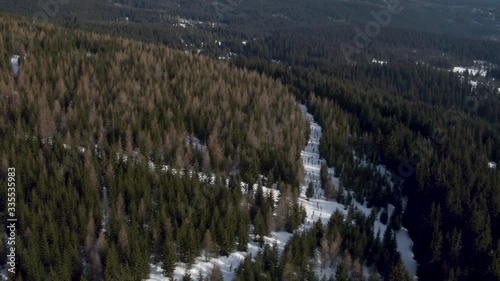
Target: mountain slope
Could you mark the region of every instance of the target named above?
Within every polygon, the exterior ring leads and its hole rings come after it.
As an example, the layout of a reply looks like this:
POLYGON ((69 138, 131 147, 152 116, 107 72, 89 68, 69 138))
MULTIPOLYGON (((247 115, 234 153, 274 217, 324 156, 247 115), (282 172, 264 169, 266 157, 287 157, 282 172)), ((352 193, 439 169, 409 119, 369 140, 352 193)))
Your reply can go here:
MULTIPOLYGON (((261 173, 295 187, 300 181, 301 170, 300 151, 307 138, 304 134, 307 127, 293 97, 281 84, 256 73, 236 69, 224 63, 158 46, 77 31, 70 31, 48 24, 33 24, 29 21, 8 17, 0 17, 0 45, 4 46, 0 60, 0 107, 3 113, 0 117, 1 182, 5 182, 8 168, 15 167, 17 174, 17 250, 18 267, 13 280, 136 280, 147 277, 151 257, 164 257, 165 244, 176 243, 180 261, 189 262, 200 250, 205 232, 212 232, 221 255, 233 250, 248 237, 248 227, 256 218, 240 205, 243 199, 239 188, 226 188, 225 180, 255 182, 261 173), (200 171, 217 174, 215 182, 174 174, 161 169, 167 165, 172 168, 200 171), (20 55, 19 75, 15 77, 11 65, 11 57, 20 55)), ((7 199, 2 192, 0 203, 4 207, 7 199)), ((2 259, 6 256, 2 246, 2 259)))

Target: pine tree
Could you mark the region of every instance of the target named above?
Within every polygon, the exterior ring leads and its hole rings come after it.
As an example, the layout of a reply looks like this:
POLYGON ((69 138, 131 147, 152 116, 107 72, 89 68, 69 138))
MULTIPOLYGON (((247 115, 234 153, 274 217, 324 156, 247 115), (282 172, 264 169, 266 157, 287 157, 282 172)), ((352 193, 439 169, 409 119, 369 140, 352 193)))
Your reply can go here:
POLYGON ((337 268, 336 272, 335 273, 335 280, 338 281, 348 281, 349 279, 348 270, 345 266, 344 263, 341 263, 337 268))
POLYGON ((289 205, 290 195, 289 197, 290 193, 288 190, 286 193, 282 193, 279 199, 276 213, 276 224, 275 222, 276 231, 280 231, 284 229, 286 223, 289 205))
POLYGON ((370 274, 368 280, 369 281, 382 281, 382 279, 379 273, 375 272, 370 272, 370 274))
POLYGON ((162 270, 163 270, 162 274, 167 277, 172 277, 175 267, 175 260, 176 262, 174 247, 170 237, 167 236, 166 240, 165 240, 163 249, 162 258, 162 270))
POLYGON ((282 280, 293 281, 299 281, 300 279, 297 273, 295 272, 294 267, 292 264, 288 263, 286 263, 283 269, 283 271, 282 280))
POLYGON ((328 179, 324 187, 324 191, 326 198, 331 200, 336 198, 337 197, 337 193, 336 188, 334 184, 331 179, 328 179))
POLYGON ((388 220, 388 213, 387 208, 383 208, 381 213, 380 218, 381 223, 386 224, 387 224, 388 220))
POLYGON ((264 237, 266 233, 266 227, 264 219, 260 211, 261 210, 259 210, 255 218, 254 225, 255 230, 255 234, 256 240, 262 244, 263 244, 264 240, 264 237))
POLYGON ((396 231, 400 230, 401 226, 400 210, 399 208, 395 208, 392 213, 391 216, 390 220, 390 224, 394 231, 396 231))
POLYGON ((179 252, 181 261, 182 261, 188 264, 192 264, 195 260, 197 249, 195 237, 195 232, 194 228, 192 224, 189 219, 183 223, 179 231, 178 238, 179 252))
POLYGON ((320 173, 321 186, 324 190, 325 189, 326 183, 329 179, 328 167, 327 166, 324 162, 321 166, 320 173))
POLYGON ((208 229, 205 233, 203 244, 204 253, 205 257, 205 260, 208 261, 212 258, 214 253, 215 253, 215 247, 209 230, 208 229))
POLYGON ((454 228, 450 236, 448 233, 447 238, 450 251, 449 254, 451 257, 451 262, 456 265, 459 261, 461 251, 463 247, 462 236, 462 231, 457 229, 458 228, 454 228))
POLYGON ((367 265, 371 266, 374 262, 376 264, 380 259, 381 258, 382 248, 382 243, 380 239, 380 230, 378 230, 375 238, 372 243, 367 260, 367 265))
POLYGON ((308 187, 305 194, 308 200, 312 197, 314 196, 314 189, 313 184, 311 181, 308 185, 308 187))
POLYGON ((249 239, 248 236, 248 225, 244 222, 240 222, 240 224, 238 228, 238 232, 237 236, 238 240, 237 250, 240 251, 247 251, 249 239))
POLYGON ((104 276, 107 281, 119 280, 121 275, 120 272, 120 267, 116 249, 113 243, 107 254, 106 260, 106 264, 104 276))
POLYGON ((261 209, 263 209, 265 206, 265 200, 264 195, 263 188, 261 184, 262 183, 259 183, 257 189, 257 190, 255 194, 255 204, 256 208, 261 209))
POLYGON ((488 269, 489 273, 490 276, 492 280, 500 280, 500 239, 498 239, 497 242, 496 249, 492 256, 493 256, 493 260, 491 264, 488 269))
POLYGON ((241 281, 242 280, 254 280, 254 272, 252 266, 252 255, 247 255, 242 263, 238 269, 238 273, 237 275, 242 277, 241 281))
POLYGON ((395 132, 393 130, 384 140, 384 151, 383 149, 384 154, 384 158, 388 160, 389 161, 394 161, 397 159, 398 153, 398 138, 395 132))
POLYGON ((293 232, 299 226, 304 222, 306 214, 305 210, 303 206, 296 202, 295 202, 289 211, 285 227, 286 231, 291 232, 293 232))
POLYGON ((442 218, 440 205, 433 204, 431 210, 431 216, 432 238, 430 247, 432 256, 431 262, 438 262, 441 258, 441 251, 443 244, 443 236, 441 230, 441 222, 442 218))
POLYGON ((334 236, 335 238, 331 244, 330 246, 329 253, 333 263, 335 264, 337 261, 341 248, 342 239, 338 233, 337 232, 334 236))
POLYGON ((329 248, 330 250, 329 239, 325 236, 323 236, 320 242, 320 248, 321 262, 322 268, 326 268, 330 263, 329 248))
POLYGON ((397 250, 397 244, 394 233, 393 234, 392 228, 388 225, 384 234, 383 245, 383 251, 380 259, 379 259, 377 267, 380 273, 384 275, 389 273, 392 267, 394 267, 400 258, 399 253, 397 250))
POLYGON ((123 222, 122 225, 118 234, 118 247, 120 255, 127 257, 130 255, 130 247, 128 235, 127 228, 123 222))
POLYGON ((221 271, 219 266, 218 265, 214 265, 210 276, 209 281, 222 281, 223 279, 223 275, 221 271))
POLYGON ((344 189, 342 185, 340 185, 339 188, 337 195, 337 199, 336 197, 338 203, 343 204, 345 201, 345 196, 344 192, 345 194, 344 189))
POLYGON ((400 260, 395 267, 392 268, 390 272, 388 277, 388 281, 412 281, 413 279, 409 274, 406 269, 404 265, 401 260, 400 260))
POLYGON ((364 276, 362 271, 362 267, 358 259, 355 259, 352 265, 352 279, 355 280, 364 280, 364 276))
POLYGON ((475 235, 474 244, 475 251, 482 252, 486 251, 491 248, 493 242, 491 232, 491 218, 489 212, 487 211, 486 200, 483 196, 482 199, 478 199, 472 204, 471 209, 472 214, 471 215, 469 222, 471 229, 475 235))

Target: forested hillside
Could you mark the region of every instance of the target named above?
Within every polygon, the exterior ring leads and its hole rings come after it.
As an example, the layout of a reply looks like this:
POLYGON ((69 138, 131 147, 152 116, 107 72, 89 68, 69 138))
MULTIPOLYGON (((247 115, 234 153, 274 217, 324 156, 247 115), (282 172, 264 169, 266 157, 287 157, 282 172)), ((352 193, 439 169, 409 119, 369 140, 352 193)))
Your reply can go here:
MULTIPOLYGON (((416 275, 419 280, 500 281, 500 132, 500 45, 498 41, 498 4, 494 1, 400 1, 405 10, 358 51, 346 57, 341 44, 354 44, 357 29, 374 19, 368 12, 384 8, 386 1, 169 1, 146 0, 120 1, 61 1, 53 15, 28 0, 5 3, 0 10, 31 17, 40 11, 54 24, 38 19, 0 15, 0 183, 6 183, 9 166, 17 169, 18 269, 12 280, 140 280, 150 277, 157 266, 160 276, 185 280, 278 280, 407 281, 416 275), (200 276, 188 276, 208 264, 218 264, 200 276), (10 60, 19 54, 19 74, 10 60), (298 102, 310 115, 300 113, 298 102)), ((0 265, 5 263, 6 245, 0 244, 0 265)), ((5 210, 7 198, 0 193, 0 210, 5 210)))
MULTIPOLYGON (((1 182, 5 181, 8 167, 15 167, 17 174, 17 214, 19 221, 17 246, 18 270, 12 280, 138 280, 148 276, 150 257, 169 260, 176 252, 180 261, 191 263, 199 253, 204 239, 211 235, 218 254, 225 254, 236 249, 245 249, 250 224, 263 218, 270 210, 253 207, 251 213, 239 185, 241 181, 255 183, 260 173, 282 183, 283 188, 297 188, 301 178, 300 150, 305 144, 307 129, 293 97, 282 85, 254 72, 240 70, 204 57, 192 55, 162 47, 83 32, 65 30, 49 24, 33 25, 28 21, 3 16, 0 20, 2 54, 0 58, 0 82, 1 182), (10 59, 13 54, 20 54, 20 69, 17 77, 11 67, 10 59), (208 179, 188 175, 204 171, 208 179)), ((1 194, 2 211, 6 205, 6 193, 1 194)), ((7 251, 2 243, 2 264, 7 251)))

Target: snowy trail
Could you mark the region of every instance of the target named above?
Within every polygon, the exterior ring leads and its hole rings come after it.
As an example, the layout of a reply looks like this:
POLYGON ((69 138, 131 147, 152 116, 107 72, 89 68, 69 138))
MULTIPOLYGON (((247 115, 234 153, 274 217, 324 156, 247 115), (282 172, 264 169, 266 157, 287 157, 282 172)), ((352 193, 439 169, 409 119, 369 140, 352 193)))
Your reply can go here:
MULTIPOLYGON (((345 215, 347 214, 347 206, 334 201, 327 200, 321 187, 320 174, 321 165, 327 162, 320 157, 319 148, 320 141, 322 134, 322 129, 320 125, 315 122, 313 117, 308 111, 306 105, 300 105, 300 109, 304 115, 310 122, 310 136, 307 144, 301 153, 305 174, 304 183, 301 187, 301 192, 299 200, 306 210, 306 221, 299 229, 304 230, 310 228, 316 220, 321 220, 325 225, 333 213, 338 210, 345 215), (310 181, 314 186, 314 196, 308 200, 306 199, 305 192, 310 181)), ((202 257, 198 257, 192 267, 187 271, 185 264, 177 263, 174 273, 174 280, 181 280, 184 275, 189 271, 192 277, 196 279, 200 271, 203 276, 210 274, 215 263, 220 267, 224 277, 224 281, 232 281, 235 277, 235 270, 248 254, 254 255, 261 249, 256 242, 249 242, 247 252, 234 252, 229 255, 211 259, 207 262, 202 257)), ((415 277, 417 265, 412 253, 411 248, 413 244, 406 229, 403 228, 396 233, 398 245, 398 249, 407 268, 411 275, 415 277)), ((272 232, 270 236, 264 238, 266 244, 272 245, 275 242, 278 246, 280 253, 293 234, 282 231, 280 232, 272 232)), ((150 264, 151 272, 149 278, 144 281, 165 281, 171 279, 164 277, 161 273, 161 268, 159 264, 150 264)), ((336 271, 332 268, 318 269, 319 276, 327 276, 334 275, 336 271)), ((369 216, 371 209, 353 200, 355 206, 369 216)), ((377 219, 374 225, 376 231, 380 230, 382 236, 387 226, 383 224, 377 219)), ((339 187, 339 178, 334 177, 334 168, 328 168, 328 172, 335 186, 339 187)), ((279 193, 277 190, 263 187, 265 192, 271 191, 275 193, 275 199, 279 193)), ((391 205, 388 206, 389 216, 392 212, 394 207, 391 205)), ((241 183, 243 189, 247 189, 248 183, 241 183)), ((369 271, 365 266, 364 270, 366 277, 369 271)), ((199 174, 199 178, 205 178, 207 175, 199 174)))
MULTIPOLYGON (((300 105, 300 109, 305 117, 310 123, 310 136, 307 144, 301 154, 305 173, 304 181, 306 182, 301 186, 301 195, 299 199, 300 203, 305 207, 307 215, 306 222, 303 226, 303 228, 309 228, 313 223, 319 219, 326 224, 331 216, 337 209, 344 214, 346 214, 347 210, 345 206, 336 202, 326 200, 321 184, 320 175, 321 166, 327 162, 320 157, 319 149, 320 141, 322 134, 322 129, 320 125, 315 122, 313 116, 308 111, 306 105, 300 105), (314 188, 314 196, 309 200, 306 199, 305 192, 308 186, 312 181, 314 188)), ((329 173, 335 185, 338 187, 339 179, 334 177, 334 169, 330 167, 329 173)))
MULTIPOLYGON (((333 201, 327 201, 321 188, 320 175, 321 165, 327 162, 319 156, 319 146, 322 133, 322 129, 320 125, 315 122, 313 117, 308 111, 306 105, 300 105, 301 110, 310 123, 310 138, 301 155, 303 162, 305 173, 305 183, 301 188, 301 195, 299 199, 301 203, 305 208, 307 213, 307 217, 306 222, 303 228, 311 227, 312 223, 320 219, 323 223, 327 223, 331 215, 337 210, 346 215, 347 211, 347 206, 333 201), (305 194, 309 182, 313 183, 315 191, 313 199, 307 200, 305 194)), ((403 227, 396 234, 398 250, 405 265, 411 276, 416 280, 417 265, 412 250, 413 242, 409 236, 408 230, 403 227)), ((375 234, 378 230, 382 236, 388 226, 383 224, 378 217, 374 224, 375 234)), ((353 204, 367 216, 370 215, 372 208, 369 208, 362 204, 353 200, 353 204)), ((339 187, 339 178, 334 177, 335 170, 332 166, 328 168, 329 175, 336 187, 339 187)), ((389 204, 387 208, 390 217, 395 207, 389 204)), ((378 167, 380 174, 386 174, 385 167, 378 167)), ((332 271, 323 271, 319 274, 328 273, 332 271)))
MULTIPOLYGON (((307 112, 307 108, 302 105, 300 107, 311 124, 310 137, 308 143, 301 153, 301 156, 306 173, 305 177, 306 181, 305 185, 301 186, 301 196, 299 200, 306 210, 307 214, 306 222, 300 228, 305 229, 311 226, 313 222, 320 218, 325 223, 329 220, 330 216, 336 209, 340 209, 344 214, 346 213, 345 206, 340 204, 322 199, 323 193, 320 180, 320 172, 321 164, 326 162, 324 159, 320 159, 319 152, 319 143, 321 136, 321 127, 313 121, 313 116, 307 112), (313 182, 315 187, 315 196, 317 199, 309 201, 305 200, 305 191, 309 182, 313 182)), ((224 277, 224 281, 232 281, 235 277, 235 270, 248 254, 255 255, 261 248, 254 242, 249 242, 247 252, 233 252, 227 257, 223 256, 206 261, 201 257, 197 258, 194 264, 189 270, 191 276, 197 277, 200 271, 204 277, 210 274, 214 264, 219 265, 224 277)), ((271 245, 277 243, 280 254, 293 234, 284 231, 272 232, 269 237, 264 237, 265 244, 271 245)), ((157 264, 150 264, 151 271, 150 276, 144 281, 165 281, 170 279, 163 277, 161 267, 157 264)), ((184 264, 178 263, 174 271, 174 280, 180 280, 186 273, 186 268, 184 264)), ((263 187, 265 193, 272 190, 275 198, 278 198, 279 190, 263 187)), ((244 190, 248 187, 248 183, 241 183, 244 190)), ((338 179, 334 179, 334 183, 338 184, 338 179)), ((254 183, 254 190, 257 188, 254 183)), ((202 179, 204 175, 199 175, 202 179)), ((331 172, 333 176, 333 168, 331 172)))

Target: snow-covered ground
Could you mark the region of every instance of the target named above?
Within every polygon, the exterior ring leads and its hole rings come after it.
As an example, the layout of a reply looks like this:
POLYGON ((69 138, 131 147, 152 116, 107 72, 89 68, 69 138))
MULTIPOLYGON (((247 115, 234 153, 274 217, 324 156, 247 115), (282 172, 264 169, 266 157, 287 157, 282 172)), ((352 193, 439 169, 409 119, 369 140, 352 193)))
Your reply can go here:
POLYGON ((467 71, 470 75, 475 76, 479 75, 480 76, 485 77, 487 73, 487 69, 486 69, 479 67, 469 67, 456 66, 458 67, 453 67, 452 72, 457 73, 463 74, 467 71))
MULTIPOLYGON (((320 175, 321 165, 326 162, 324 159, 320 158, 319 149, 320 140, 322 135, 322 129, 320 125, 315 122, 313 116, 307 112, 307 107, 304 105, 299 105, 304 115, 310 122, 310 137, 306 146, 301 154, 305 172, 305 181, 301 188, 301 194, 298 201, 305 207, 307 215, 306 222, 303 226, 303 228, 307 228, 311 226, 314 221, 320 220, 326 224, 330 218, 331 214, 338 210, 345 214, 347 213, 347 207, 336 202, 327 200, 321 187, 320 175), (306 198, 305 193, 310 182, 312 182, 314 187, 314 196, 308 200, 306 198)), ((334 168, 329 168, 329 173, 335 186, 339 185, 339 179, 334 177, 334 168)))
MULTIPOLYGON (((235 271, 239 265, 245 258, 248 253, 255 255, 260 249, 256 244, 248 243, 248 252, 234 252, 227 256, 220 256, 217 258, 211 258, 208 262, 202 257, 198 257, 195 261, 194 265, 189 269, 189 272, 193 278, 197 279, 200 272, 204 277, 210 274, 215 264, 219 265, 225 281, 229 281, 235 279, 235 271)), ((160 281, 171 280, 163 276, 161 266, 150 264, 151 269, 150 278, 144 281, 160 281)), ((186 265, 182 263, 178 263, 174 271, 174 280, 181 280, 186 273, 186 265)))
POLYGON ((192 145, 194 149, 195 149, 203 154, 207 151, 207 149, 206 145, 202 143, 199 139, 193 136, 194 137, 187 136, 186 139, 186 144, 188 145, 192 145))
POLYGON ((377 64, 384 65, 388 63, 387 61, 382 61, 376 60, 374 57, 372 60, 372 63, 377 64))
MULTIPOLYGON (((258 251, 263 249, 255 242, 251 242, 247 244, 249 249, 245 252, 237 251, 232 253, 228 256, 220 256, 216 258, 212 258, 208 261, 203 257, 201 256, 197 258, 192 266, 187 270, 185 263, 177 263, 176 267, 174 271, 174 276, 173 280, 181 280, 188 270, 193 278, 197 279, 200 273, 205 277, 210 274, 215 264, 217 264, 221 270, 225 281, 230 281, 234 280, 236 272, 235 271, 248 254, 255 256, 258 251)), ((280 253, 282 252, 286 243, 290 238, 292 234, 285 232, 273 232, 270 237, 265 237, 265 244, 272 245, 276 243, 280 253)), ((150 264, 151 271, 149 278, 143 281, 163 281, 170 280, 168 277, 163 276, 161 266, 158 264, 150 264)))
POLYGON ((13 55, 11 58, 11 64, 14 75, 15 76, 17 77, 19 73, 19 66, 20 56, 18 55, 13 55))

